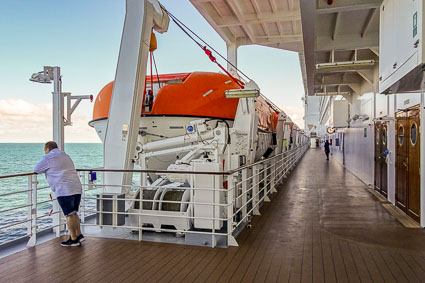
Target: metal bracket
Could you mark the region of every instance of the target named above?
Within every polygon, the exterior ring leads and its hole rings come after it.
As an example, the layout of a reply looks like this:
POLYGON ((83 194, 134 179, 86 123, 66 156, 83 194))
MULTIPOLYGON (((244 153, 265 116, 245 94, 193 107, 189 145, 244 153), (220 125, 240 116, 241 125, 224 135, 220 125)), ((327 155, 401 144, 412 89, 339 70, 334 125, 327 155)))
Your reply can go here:
POLYGON ((86 95, 72 96, 70 92, 62 92, 63 95, 67 102, 67 110, 66 119, 64 119, 64 126, 67 126, 72 125, 71 116, 80 103, 83 99, 90 99, 90 102, 94 101, 93 100, 93 95, 86 95), (72 104, 72 100, 77 100, 73 103, 75 104, 72 104))

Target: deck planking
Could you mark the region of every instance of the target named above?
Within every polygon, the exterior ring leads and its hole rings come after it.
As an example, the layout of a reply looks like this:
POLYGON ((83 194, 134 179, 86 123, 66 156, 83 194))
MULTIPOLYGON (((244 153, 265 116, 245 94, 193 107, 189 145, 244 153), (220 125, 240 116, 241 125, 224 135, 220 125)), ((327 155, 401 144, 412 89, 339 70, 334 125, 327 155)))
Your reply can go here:
POLYGON ((88 237, 82 247, 64 248, 59 245, 61 239, 55 239, 37 246, 0 259, 0 282, 197 282, 406 282, 419 282, 425 278, 425 231, 421 229, 410 229, 405 227, 382 206, 383 202, 368 191, 367 187, 334 160, 326 161, 321 151, 312 149, 305 156, 273 196, 271 203, 266 203, 261 209, 261 216, 252 217, 252 227, 244 230, 237 238, 240 247, 218 248, 200 247, 88 237))

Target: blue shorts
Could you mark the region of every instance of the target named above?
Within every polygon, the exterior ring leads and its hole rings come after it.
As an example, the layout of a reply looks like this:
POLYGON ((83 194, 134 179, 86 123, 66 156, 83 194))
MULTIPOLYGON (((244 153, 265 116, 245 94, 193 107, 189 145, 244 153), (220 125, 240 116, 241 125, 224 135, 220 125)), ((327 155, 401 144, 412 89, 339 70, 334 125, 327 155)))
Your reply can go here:
POLYGON ((74 195, 57 197, 57 200, 62 209, 65 216, 68 216, 74 214, 78 212, 81 199, 81 194, 78 194, 74 195))

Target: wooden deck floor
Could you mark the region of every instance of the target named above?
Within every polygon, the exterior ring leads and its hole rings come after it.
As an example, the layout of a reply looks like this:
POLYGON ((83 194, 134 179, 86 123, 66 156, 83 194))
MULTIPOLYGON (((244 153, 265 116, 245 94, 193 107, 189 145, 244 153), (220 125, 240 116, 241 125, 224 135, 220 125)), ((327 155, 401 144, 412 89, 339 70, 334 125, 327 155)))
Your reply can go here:
POLYGON ((144 281, 149 282, 206 282, 399 282, 425 282, 425 231, 421 229, 409 229, 404 227, 372 196, 361 182, 334 161, 326 162, 322 151, 311 149, 271 201, 261 209, 262 216, 254 217, 252 228, 245 230, 237 239, 240 245, 236 248, 218 249, 111 239, 90 238, 79 248, 61 248, 57 239, 7 257, 0 260, 0 282, 91 282, 95 281, 116 282, 144 281))

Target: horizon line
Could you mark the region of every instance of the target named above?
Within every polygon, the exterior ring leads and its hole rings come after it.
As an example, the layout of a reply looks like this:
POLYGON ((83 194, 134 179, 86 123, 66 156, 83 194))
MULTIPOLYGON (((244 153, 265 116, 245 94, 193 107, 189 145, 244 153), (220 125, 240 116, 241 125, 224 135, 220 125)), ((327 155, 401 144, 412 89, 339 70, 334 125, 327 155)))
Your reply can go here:
MULTIPOLYGON (((44 142, 0 142, 0 144, 42 144, 46 142, 44 142)), ((104 144, 101 142, 65 142, 65 144, 75 144, 82 143, 99 144, 104 144)))

